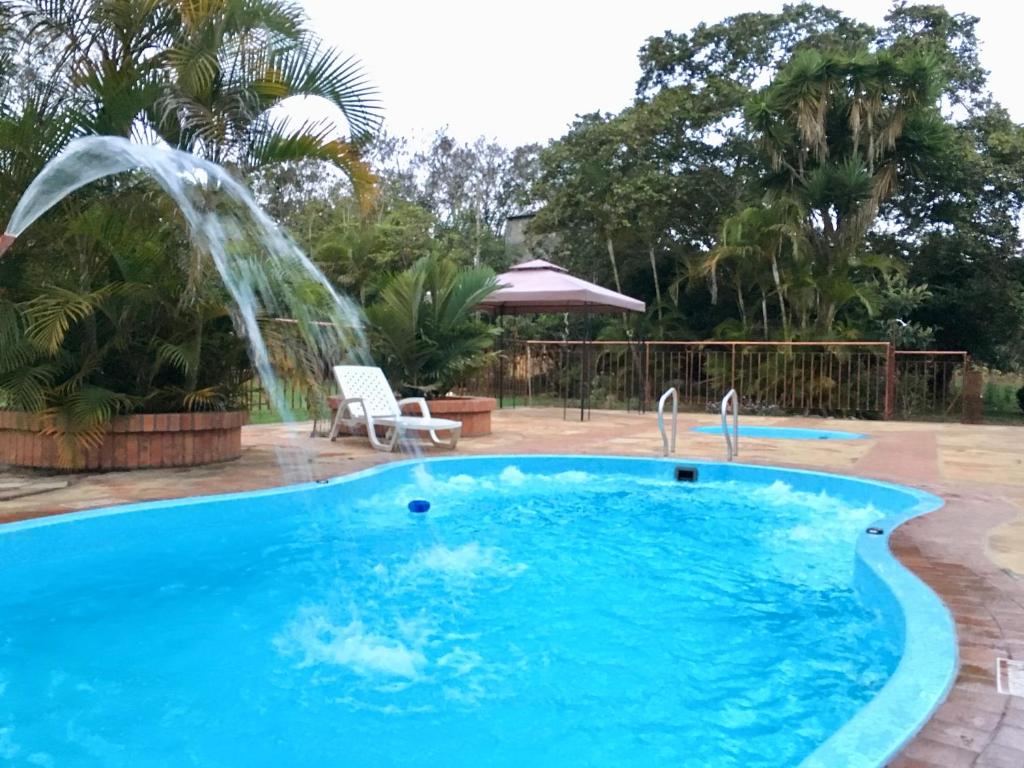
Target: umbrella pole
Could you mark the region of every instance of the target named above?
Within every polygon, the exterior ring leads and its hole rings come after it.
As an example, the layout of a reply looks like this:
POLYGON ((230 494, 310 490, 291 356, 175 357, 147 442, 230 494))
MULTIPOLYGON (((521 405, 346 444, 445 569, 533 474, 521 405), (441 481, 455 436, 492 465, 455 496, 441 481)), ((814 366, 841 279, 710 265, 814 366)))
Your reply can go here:
MULTIPOLYGON (((560 347, 560 356, 561 370, 566 372, 571 371, 571 352, 567 338, 563 338, 563 343, 560 347)), ((567 408, 569 387, 571 382, 568 375, 559 378, 564 382, 563 391, 563 421, 567 420, 567 408)))
MULTIPOLYGON (((565 313, 563 319, 564 324, 562 342, 559 354, 560 370, 567 373, 571 373, 572 355, 571 347, 569 341, 569 326, 568 313, 565 313)), ((571 384, 571 380, 569 375, 559 377, 563 384, 562 388, 563 392, 563 421, 567 420, 567 413, 568 397, 571 384)))
POLYGON ((590 314, 588 310, 584 317, 584 336, 581 357, 581 378, 580 421, 584 421, 584 416, 585 408, 589 412, 590 374, 589 368, 590 358, 589 340, 591 328, 590 321, 590 314))
POLYGON ((592 360, 593 356, 591 320, 591 316, 588 311, 586 318, 586 330, 588 342, 588 351, 587 358, 588 362, 587 369, 588 374, 587 385, 587 420, 590 421, 591 411, 591 401, 592 369, 593 365, 592 360))
POLYGON ((504 381, 504 330, 501 324, 501 319, 502 315, 499 309, 496 319, 500 333, 499 334, 499 344, 497 364, 498 392, 498 405, 499 409, 503 409, 504 381))

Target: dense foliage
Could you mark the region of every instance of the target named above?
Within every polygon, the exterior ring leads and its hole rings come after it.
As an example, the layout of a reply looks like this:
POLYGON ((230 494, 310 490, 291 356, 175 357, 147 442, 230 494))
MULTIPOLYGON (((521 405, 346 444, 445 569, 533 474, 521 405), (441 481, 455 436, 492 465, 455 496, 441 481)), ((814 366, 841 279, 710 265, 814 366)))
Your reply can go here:
MULTIPOLYGON (((868 26, 828 8, 804 3, 773 13, 749 13, 648 39, 641 50, 636 100, 618 114, 584 114, 548 146, 505 149, 484 140, 461 144, 441 132, 429 148, 413 153, 401 139, 380 138, 370 150, 381 184, 368 218, 328 178, 310 182, 301 169, 288 170, 304 187, 270 184, 265 198, 328 273, 366 304, 375 298, 382 275, 407 268, 423 253, 442 253, 463 264, 486 264, 499 271, 524 253, 508 249, 499 238, 507 214, 537 213, 528 229, 530 250, 588 278, 646 300, 649 317, 631 320, 632 331, 648 338, 889 339, 904 347, 966 349, 978 360, 1002 368, 1024 367, 1024 273, 1019 226, 1024 182, 1024 132, 988 94, 986 73, 978 64, 977 18, 936 7, 896 2, 882 27, 868 26)), ((525 334, 562 334, 563 320, 547 318, 520 330, 525 334)), ((599 332, 609 337, 630 331, 611 316, 599 332)))
POLYGON ((643 48, 636 103, 617 115, 586 114, 540 154, 534 230, 556 260, 654 303, 651 334, 668 322, 678 337, 885 338, 898 320, 906 341, 968 350, 979 359, 1007 367, 1024 363, 1024 294, 1019 221, 1024 170, 1024 132, 992 99, 977 60, 976 19, 934 6, 895 3, 882 28, 874 29, 826 8, 804 4, 785 7, 781 13, 750 13, 649 39, 643 48), (908 289, 916 298, 908 304, 897 294, 908 289))
POLYGON ((475 307, 499 287, 493 272, 488 267, 460 268, 450 259, 426 255, 408 269, 391 277, 367 312, 374 349, 391 382, 405 396, 439 397, 448 394, 455 385, 487 364, 497 329, 474 313, 475 307))
MULTIPOLYGON (((219 0, 197 3, 180 0, 58 0, 2 3, 0 13, 0 220, 7 221, 21 193, 44 165, 78 135, 120 135, 143 143, 163 143, 224 165, 242 180, 271 165, 305 159, 332 164, 360 192, 373 181, 357 150, 378 119, 373 96, 354 61, 327 46, 307 27, 301 9, 286 0, 219 0), (340 140, 328 124, 288 125, 275 117, 275 106, 296 94, 325 98, 347 117, 352 140, 340 140)), ((199 241, 191 238, 178 211, 148 179, 130 175, 102 180, 70 196, 24 234, 0 262, 0 407, 43 412, 53 432, 68 436, 67 445, 98 440, 105 423, 116 413, 237 407, 240 384, 251 376, 249 356, 231 303, 199 241)), ((294 369, 315 361, 304 359, 293 329, 269 325, 266 332, 280 364, 294 369)), ((206 188, 210 206, 220 206, 215 189, 206 188)))

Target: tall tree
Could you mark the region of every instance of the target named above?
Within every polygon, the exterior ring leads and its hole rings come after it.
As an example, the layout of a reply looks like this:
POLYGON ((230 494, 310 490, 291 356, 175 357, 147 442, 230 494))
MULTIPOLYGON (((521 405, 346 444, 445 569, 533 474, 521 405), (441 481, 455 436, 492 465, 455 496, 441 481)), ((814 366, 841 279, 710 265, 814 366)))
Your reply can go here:
POLYGON ((855 53, 801 50, 781 69, 775 80, 748 102, 747 119, 765 155, 770 173, 765 179, 769 198, 782 194, 796 196, 808 210, 805 231, 815 256, 815 278, 818 288, 818 327, 822 334, 832 328, 842 304, 859 294, 853 286, 855 270, 866 263, 865 238, 876 222, 882 203, 894 194, 900 170, 938 152, 949 134, 936 105, 941 88, 937 61, 925 51, 897 55, 885 50, 873 53, 863 49, 855 53))
POLYGON ((441 131, 435 137, 429 149, 415 157, 413 172, 419 179, 421 186, 421 200, 436 216, 440 224, 439 235, 448 240, 451 248, 457 251, 464 245, 468 246, 468 258, 475 267, 484 264, 499 267, 504 251, 500 236, 507 217, 521 208, 525 200, 525 192, 535 171, 536 148, 529 145, 512 152, 498 143, 480 137, 473 142, 461 143, 441 131))

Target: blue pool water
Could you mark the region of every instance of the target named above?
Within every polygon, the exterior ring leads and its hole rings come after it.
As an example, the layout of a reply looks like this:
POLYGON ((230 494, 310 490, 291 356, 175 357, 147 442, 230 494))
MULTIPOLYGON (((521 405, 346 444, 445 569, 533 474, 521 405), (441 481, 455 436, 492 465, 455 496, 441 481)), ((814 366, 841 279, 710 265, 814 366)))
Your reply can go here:
MULTIPOLYGON (((902 646, 917 629, 899 610, 900 595, 949 622, 934 597, 886 555, 884 537, 864 538, 864 528, 889 514, 890 522, 935 506, 935 498, 886 486, 805 473, 702 463, 696 484, 673 481, 674 461, 495 456, 392 465, 325 485, 150 505, 0 527, 0 757, 4 765, 72 767, 511 766, 713 766, 877 765, 941 696, 944 680, 915 672, 911 703, 893 684, 914 659, 902 646), (903 728, 881 709, 864 734, 847 721, 891 704, 903 728), (430 500, 430 512, 413 514, 407 506, 412 499, 430 500)), ((952 629, 936 627, 929 636, 940 645, 924 662, 951 665, 952 629)))
MULTIPOLYGON (((773 439, 814 440, 852 440, 867 438, 864 434, 835 430, 797 428, 741 425, 739 427, 739 433, 741 437, 773 439)), ((709 434, 722 434, 722 429, 721 425, 691 427, 691 431, 709 434)))

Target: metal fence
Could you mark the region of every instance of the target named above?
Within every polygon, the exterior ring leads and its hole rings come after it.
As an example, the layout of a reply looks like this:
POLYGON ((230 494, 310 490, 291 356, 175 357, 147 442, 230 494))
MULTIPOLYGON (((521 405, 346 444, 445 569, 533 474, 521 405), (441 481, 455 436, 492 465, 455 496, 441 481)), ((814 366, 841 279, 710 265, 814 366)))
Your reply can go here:
MULTIPOLYGON (((856 418, 961 420, 965 375, 970 363, 967 352, 901 351, 884 342, 629 342, 517 341, 503 349, 499 363, 460 385, 457 392, 499 397, 502 407, 553 406, 583 413, 593 408, 646 411, 655 408, 659 396, 670 386, 678 390, 681 409, 714 410, 727 390, 736 388, 745 412, 765 414, 809 414, 856 418)), ((292 412, 315 415, 303 387, 282 383, 283 393, 292 412)), ((251 413, 272 410, 266 394, 255 379, 246 386, 245 401, 251 413)))
MULTIPOLYGON (((262 386, 259 379, 252 379, 244 384, 243 398, 246 409, 252 412, 266 410, 270 410, 274 407, 267 392, 262 386)), ((293 411, 304 411, 310 409, 309 394, 305 387, 287 380, 281 380, 279 384, 280 391, 288 408, 293 411)))
POLYGON ((527 341, 514 343, 504 350, 498 364, 462 385, 460 392, 497 396, 504 408, 522 405, 555 405, 582 412, 595 408, 649 411, 666 388, 677 387, 681 407, 691 410, 712 410, 729 388, 736 388, 746 412, 769 414, 810 414, 862 418, 929 418, 960 419, 964 372, 970 363, 966 352, 900 352, 885 342, 631 342, 527 341))
POLYGON ((929 417, 959 421, 964 411, 964 396, 965 375, 970 369, 970 361, 966 352, 918 351, 898 351, 894 352, 895 361, 893 389, 894 387, 893 417, 908 419, 929 417))

